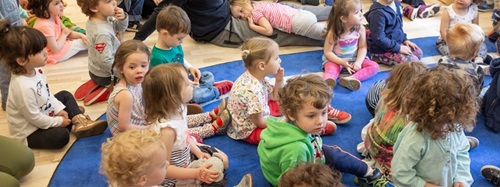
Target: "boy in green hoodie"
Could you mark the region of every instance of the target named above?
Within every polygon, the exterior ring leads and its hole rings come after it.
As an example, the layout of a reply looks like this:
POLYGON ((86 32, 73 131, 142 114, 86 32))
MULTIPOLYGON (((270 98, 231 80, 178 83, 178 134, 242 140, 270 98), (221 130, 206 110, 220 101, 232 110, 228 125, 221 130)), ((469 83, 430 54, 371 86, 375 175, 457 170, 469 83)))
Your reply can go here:
POLYGON ((282 174, 290 168, 298 164, 305 163, 317 163, 326 164, 344 173, 350 173, 357 176, 355 181, 361 185, 366 186, 392 186, 380 172, 369 167, 366 163, 346 152, 342 150, 337 146, 323 146, 321 137, 318 135, 326 125, 328 116, 327 110, 333 96, 332 90, 321 77, 313 74, 299 76, 289 79, 286 86, 279 91, 279 103, 283 118, 267 118, 267 128, 261 132, 261 140, 257 149, 260 159, 261 168, 264 175, 268 182, 274 186, 278 186, 278 181, 282 174))

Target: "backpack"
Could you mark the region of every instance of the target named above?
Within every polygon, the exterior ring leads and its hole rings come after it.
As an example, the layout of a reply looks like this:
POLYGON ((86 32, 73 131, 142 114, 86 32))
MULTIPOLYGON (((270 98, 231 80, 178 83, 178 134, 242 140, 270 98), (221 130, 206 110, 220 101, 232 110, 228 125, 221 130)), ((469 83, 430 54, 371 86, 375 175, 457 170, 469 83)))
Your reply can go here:
POLYGON ((496 68, 500 68, 500 59, 497 58, 491 62, 490 66, 490 70, 493 77, 489 88, 483 98, 483 101, 481 105, 482 112, 485 117, 485 126, 492 128, 496 132, 500 132, 500 80, 499 82, 500 76, 500 71, 496 68))

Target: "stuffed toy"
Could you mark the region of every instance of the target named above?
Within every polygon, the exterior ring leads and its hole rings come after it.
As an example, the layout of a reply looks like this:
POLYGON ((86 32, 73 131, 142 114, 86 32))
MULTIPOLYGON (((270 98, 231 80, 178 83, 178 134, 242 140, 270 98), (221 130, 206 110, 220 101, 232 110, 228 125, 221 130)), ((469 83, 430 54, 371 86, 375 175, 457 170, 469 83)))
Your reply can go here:
MULTIPOLYGON (((190 163, 191 164, 187 167, 190 168, 198 168, 208 163, 214 164, 209 169, 213 171, 218 171, 220 175, 218 179, 214 181, 214 183, 222 181, 224 177, 224 172, 223 174, 224 169, 224 165, 222 160, 222 156, 218 153, 213 153, 212 157, 205 159, 206 158, 196 160, 190 163)), ((201 184, 202 182, 195 179, 178 179, 176 183, 176 187, 199 187, 203 186, 201 184)))

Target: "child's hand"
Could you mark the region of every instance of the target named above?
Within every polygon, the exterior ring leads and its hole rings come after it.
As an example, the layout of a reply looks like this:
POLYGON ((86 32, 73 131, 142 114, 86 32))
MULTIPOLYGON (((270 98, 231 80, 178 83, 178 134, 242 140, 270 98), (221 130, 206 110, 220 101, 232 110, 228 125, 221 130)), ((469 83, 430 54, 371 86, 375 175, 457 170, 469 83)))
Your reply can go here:
POLYGON ((355 72, 359 71, 362 67, 362 65, 361 67, 362 62, 357 63, 359 62, 355 62, 352 66, 352 68, 354 71, 355 72))
POLYGON ((405 45, 401 45, 400 48, 400 53, 406 55, 412 55, 412 50, 410 49, 411 48, 405 45))
POLYGON ((63 35, 67 37, 68 36, 73 32, 68 28, 64 26, 61 27, 62 33, 63 35))
POLYGON ((461 182, 455 182, 454 184, 453 182, 453 187, 466 187, 464 186, 466 185, 461 182))
POLYGON ((79 38, 82 40, 86 47, 88 45, 87 38, 85 34, 79 33, 79 38))
POLYGON ((250 26, 256 25, 255 24, 253 21, 252 17, 250 16, 246 18, 250 26))
POLYGON ((352 68, 354 67, 347 61, 349 60, 343 60, 340 62, 340 66, 341 64, 348 72, 350 74, 354 73, 356 71, 352 68))
POLYGON ((200 154, 195 154, 195 156, 199 159, 207 158, 205 159, 207 159, 211 157, 210 154, 202 152, 198 153, 200 154))
POLYGON ((208 163, 203 166, 199 168, 197 178, 197 180, 204 182, 208 184, 210 184, 216 180, 219 176, 219 172, 210 170, 209 169, 213 164, 208 163))
POLYGON ((431 183, 429 183, 427 182, 424 187, 440 187, 431 183))
POLYGON ((199 86, 199 81, 201 77, 201 73, 199 69, 197 68, 192 67, 192 68, 189 69, 189 73, 193 76, 193 82, 194 84, 198 84, 199 86))
POLYGON ((66 111, 62 110, 55 115, 57 116, 61 116, 65 118, 68 118, 69 120, 68 113, 66 111))
POLYGON ((407 45, 409 47, 411 48, 409 49, 416 50, 418 49, 418 46, 414 43, 408 40, 404 41, 403 44, 407 45))
POLYGON ((114 10, 115 15, 114 16, 116 19, 121 20, 125 19, 126 17, 124 12, 122 8, 116 7, 114 10))
POLYGON ((274 74, 274 76, 277 82, 278 81, 282 81, 284 77, 284 69, 280 67, 277 72, 278 73, 274 74))
POLYGON ((71 120, 69 118, 62 116, 63 118, 63 122, 60 127, 67 127, 71 122, 71 120))

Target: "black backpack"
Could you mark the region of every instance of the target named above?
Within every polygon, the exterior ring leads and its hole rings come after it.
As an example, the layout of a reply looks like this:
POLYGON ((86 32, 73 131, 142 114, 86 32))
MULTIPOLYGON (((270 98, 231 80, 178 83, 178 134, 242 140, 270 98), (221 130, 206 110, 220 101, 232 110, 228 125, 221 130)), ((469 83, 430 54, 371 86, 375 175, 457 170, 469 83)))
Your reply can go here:
POLYGON ((493 78, 489 88, 483 98, 483 103, 482 101, 481 108, 483 113, 485 117, 485 125, 491 128, 496 132, 500 132, 500 80, 499 82, 500 76, 500 71, 497 70, 500 69, 500 57, 492 61, 490 65, 490 71, 493 78))

